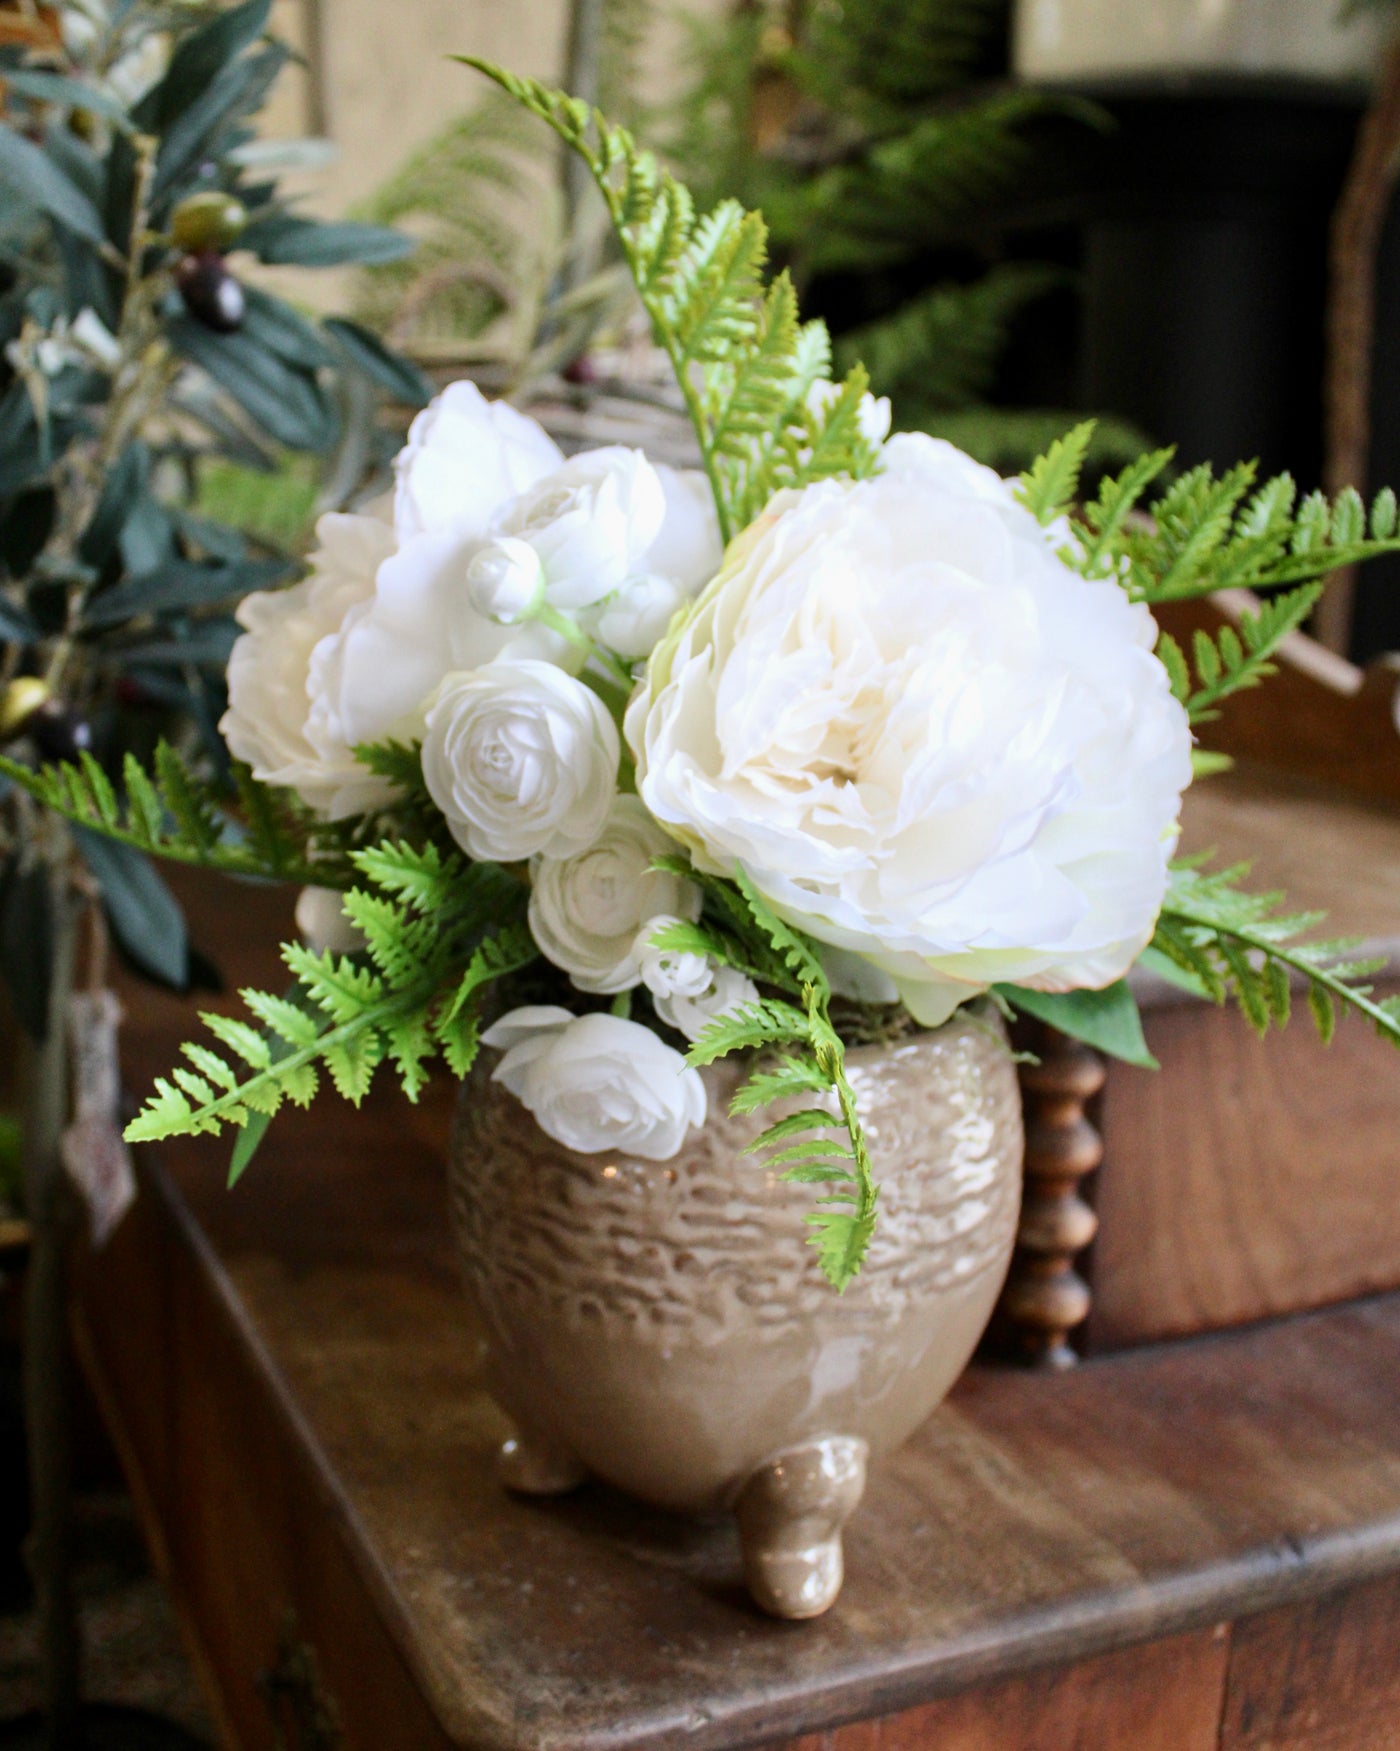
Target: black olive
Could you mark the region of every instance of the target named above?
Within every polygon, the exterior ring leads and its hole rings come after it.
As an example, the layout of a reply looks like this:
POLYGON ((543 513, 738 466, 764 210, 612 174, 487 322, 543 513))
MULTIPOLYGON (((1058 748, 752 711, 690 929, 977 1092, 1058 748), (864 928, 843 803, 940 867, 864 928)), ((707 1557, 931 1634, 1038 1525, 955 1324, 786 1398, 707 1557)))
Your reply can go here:
POLYGON ((175 281, 189 314, 214 332, 225 334, 236 332, 243 323, 247 303, 242 286, 228 270, 221 256, 214 252, 202 252, 183 257, 175 271, 175 281))
POLYGON ((93 737, 90 724, 82 716, 60 701, 52 699, 45 702, 30 717, 26 726, 43 760, 76 762, 81 752, 91 750, 93 737))

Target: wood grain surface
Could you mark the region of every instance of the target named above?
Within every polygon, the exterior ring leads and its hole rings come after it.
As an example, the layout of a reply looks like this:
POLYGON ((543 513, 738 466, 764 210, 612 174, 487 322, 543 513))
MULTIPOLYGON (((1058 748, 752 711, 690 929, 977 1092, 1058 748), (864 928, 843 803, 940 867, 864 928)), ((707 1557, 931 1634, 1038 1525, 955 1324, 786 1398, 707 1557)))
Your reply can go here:
MULTIPOLYGON (((1158 987, 1144 992, 1145 1034, 1162 1068, 1154 1073, 1114 1063, 1096 1118, 1104 1139, 1104 1163, 1087 1190, 1100 1224, 1084 1272, 1093 1302, 1080 1345, 1092 1352, 1233 1325, 1400 1285, 1400 1056, 1362 1021, 1344 1017, 1331 1047, 1323 1048, 1302 1005, 1290 1028, 1261 1042, 1233 1009, 1219 1009, 1158 987)), ((1202 784, 1188 793, 1183 839, 1188 851, 1216 850, 1222 862, 1252 859, 1251 885, 1262 891, 1284 889, 1293 907, 1326 911, 1325 933, 1354 935, 1393 952, 1400 939, 1400 816, 1301 783, 1248 768, 1202 784)), ((1381 977, 1378 991, 1400 990, 1400 980, 1381 977)))
MULTIPOLYGON (((331 1103, 280 1122, 240 1187, 225 1192, 226 1145, 204 1139, 150 1153, 141 1205, 81 1275, 80 1335, 237 1744, 272 1746, 257 1687, 290 1620, 314 1654, 350 1749, 452 1744, 492 1751, 733 1746, 785 1740, 915 1708, 982 1686, 999 1686, 1008 1718, 1064 1719, 1068 1737, 1027 1736, 1026 1751, 1096 1744, 1079 1726, 1117 1685, 1131 1697, 1130 1662, 1064 1672, 1136 1644, 1180 1637, 1189 1657, 1171 1706, 1189 1726, 1216 1669, 1208 1633, 1225 1620, 1303 1607, 1400 1571, 1400 1297, 1388 1297, 1227 1336, 1112 1356, 1063 1376, 974 1369, 909 1446, 879 1466, 849 1534, 847 1590, 830 1616, 802 1627, 762 1619, 744 1597, 733 1529, 653 1514, 597 1486, 551 1504, 509 1499, 496 1487, 491 1458, 503 1424, 479 1387, 477 1346, 456 1287, 443 1181, 444 1099, 411 1110, 386 1088, 356 1119, 331 1103)), ((134 1081, 163 1066, 188 1013, 175 999, 132 995, 128 1047, 134 1081)), ((249 889, 233 912, 224 888, 200 895, 194 916, 256 945, 238 975, 263 978, 274 901, 249 889)), ((1261 1672, 1280 1657, 1261 1641, 1261 1672)))
POLYGON ((1226 1688, 1230 1643, 1229 1625, 1169 1638, 969 1691, 910 1710, 796 1740, 787 1751, 1025 1751, 1219 1751, 1220 1716, 1226 1688))

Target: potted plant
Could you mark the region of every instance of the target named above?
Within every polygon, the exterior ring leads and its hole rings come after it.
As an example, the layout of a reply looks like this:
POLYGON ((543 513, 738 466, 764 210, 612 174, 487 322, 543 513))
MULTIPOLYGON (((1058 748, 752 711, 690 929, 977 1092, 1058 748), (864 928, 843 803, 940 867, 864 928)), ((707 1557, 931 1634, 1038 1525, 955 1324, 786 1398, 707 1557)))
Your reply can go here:
POLYGON ((1232 994, 1261 1031, 1286 1019, 1296 978, 1325 1034, 1342 1002, 1400 1041, 1400 1005, 1370 996, 1366 968, 1228 871, 1172 863, 1180 798, 1193 774, 1192 732, 1231 691, 1257 684, 1336 566, 1399 547, 1394 495, 1297 498, 1291 481, 1198 467, 1149 498, 1169 453, 1144 455, 1077 506, 1082 428, 1010 482, 926 433, 893 436, 859 366, 834 383, 822 327, 801 322, 787 277, 763 284, 764 221, 730 200, 702 217, 677 181, 588 105, 476 62, 588 167, 690 412, 703 469, 688 475, 616 445, 564 460, 534 421, 455 383, 418 419, 397 462, 393 508, 323 521, 310 575, 290 590, 247 598, 229 672, 228 744, 244 766, 240 818, 172 752, 108 775, 95 760, 2 770, 48 807, 111 838, 196 865, 316 885, 299 910, 309 941, 285 946, 291 994, 245 993, 251 1021, 216 1015, 127 1131, 136 1140, 238 1128, 235 1175, 283 1102, 308 1103, 323 1077, 356 1102, 386 1061, 414 1097, 437 1058, 462 1085, 451 1178, 467 1279, 490 1339, 494 1389, 520 1426, 502 1461, 517 1488, 563 1489, 590 1470, 671 1507, 736 1510, 754 1596, 784 1616, 824 1610, 841 1585, 840 1526, 859 1499, 867 1454, 901 1439, 947 1390, 991 1309, 1014 1231, 1021 1130, 1002 1015, 1022 1010, 1129 1058, 1146 1056, 1125 972, 1140 956, 1219 1001, 1232 994), (1200 597, 1229 583, 1272 592, 1257 614, 1184 652, 1154 626, 1151 603, 1200 597))

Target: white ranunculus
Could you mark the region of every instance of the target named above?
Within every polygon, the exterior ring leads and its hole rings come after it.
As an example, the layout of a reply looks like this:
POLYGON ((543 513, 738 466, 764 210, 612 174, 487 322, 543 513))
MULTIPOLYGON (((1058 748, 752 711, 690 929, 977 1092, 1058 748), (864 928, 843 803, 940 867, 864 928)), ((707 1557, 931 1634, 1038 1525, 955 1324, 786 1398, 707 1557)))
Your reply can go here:
POLYGON ((615 1151, 654 1161, 668 1160, 680 1150, 691 1127, 704 1125, 707 1098, 701 1076, 647 1027, 603 1012, 574 1018, 564 1009, 541 1006, 511 1011, 483 1035, 484 1043, 504 1050, 493 1076, 522 1102, 546 1134, 569 1149, 586 1154, 615 1151))
POLYGON ((547 661, 500 661, 445 678, 427 714, 421 762, 427 787, 459 844, 474 858, 510 863, 534 856, 570 857, 585 849, 598 837, 613 801, 620 751, 617 729, 599 697, 581 682, 547 661))
POLYGON ((648 919, 637 933, 632 952, 640 971, 641 981, 654 997, 694 997, 705 993, 712 983, 714 964, 712 957, 702 952, 657 946, 655 939, 666 927, 682 921, 672 915, 658 915, 648 919))
POLYGON ((599 612, 588 623, 588 628, 598 641, 623 658, 634 660, 647 656, 665 633, 676 613, 691 597, 678 581, 653 573, 645 573, 630 579, 600 607, 599 612))
POLYGON ((461 381, 448 385, 412 422, 406 444, 395 459, 394 523, 401 542, 423 534, 461 533, 478 540, 486 535, 501 506, 562 465, 562 453, 538 423, 503 401, 488 401, 473 383, 461 381))
POLYGON ((305 580, 288 589, 250 594, 241 602, 236 615, 245 632, 234 644, 228 667, 229 706, 219 726, 232 753, 250 766, 258 780, 294 789, 308 806, 334 819, 384 805, 394 796, 391 787, 356 761, 351 743, 328 715, 318 678, 324 660, 348 614, 372 596, 377 568, 393 547, 393 531, 376 516, 326 514, 317 522, 318 545, 305 580))
POLYGON ((364 935, 344 911, 344 896, 340 891, 319 886, 309 885, 301 889, 295 906, 294 921, 304 944, 317 956, 328 952, 338 955, 354 953, 366 947, 364 935))
POLYGON ((450 384, 415 420, 395 464, 397 480, 392 507, 397 546, 381 565, 372 596, 352 613, 322 668, 327 709, 352 744, 420 736, 426 704, 446 673, 473 669, 505 653, 569 664, 571 657, 566 641, 538 626, 509 627, 498 624, 475 606, 468 570, 505 505, 563 462, 562 454, 537 423, 502 402, 488 402, 472 383, 450 384))
POLYGON ((715 964, 705 988, 696 994, 681 991, 653 995, 654 1006, 659 1017, 680 1032, 690 1041, 696 1040, 715 1019, 743 1005, 757 1000, 760 994, 751 979, 732 967, 715 964))
POLYGON ((626 721, 642 798, 655 817, 689 846, 700 868, 725 874, 738 863, 782 915, 823 942, 858 953, 892 976, 915 1016, 931 1025, 988 984, 1005 980, 1048 990, 1104 986, 1123 974, 1150 937, 1163 897, 1181 795, 1190 778, 1190 729, 1154 651, 1153 619, 1111 580, 1087 581, 1056 555, 1056 542, 1015 499, 1014 488, 943 441, 905 434, 886 445, 886 472, 862 483, 828 481, 779 496, 732 547, 690 618, 659 646, 626 721))
POLYGON ((472 605, 479 614, 499 624, 514 625, 528 618, 545 598, 545 575, 539 556, 527 542, 513 537, 501 537, 485 544, 474 556, 467 569, 467 586, 472 605))
POLYGON ((642 973, 633 952, 641 921, 663 912, 699 917, 701 899, 698 887, 680 877, 651 867, 656 858, 675 851, 675 843, 653 822, 636 796, 617 796, 598 838, 582 851, 570 857, 540 857, 533 860, 529 921, 534 940, 548 960, 568 973, 576 987, 592 993, 614 993, 637 985, 642 973))
POLYGON ((589 606, 618 589, 642 564, 661 532, 666 514, 666 496, 658 472, 639 450, 608 446, 576 455, 516 497, 497 519, 495 533, 529 542, 543 564, 549 605, 566 612, 589 606))

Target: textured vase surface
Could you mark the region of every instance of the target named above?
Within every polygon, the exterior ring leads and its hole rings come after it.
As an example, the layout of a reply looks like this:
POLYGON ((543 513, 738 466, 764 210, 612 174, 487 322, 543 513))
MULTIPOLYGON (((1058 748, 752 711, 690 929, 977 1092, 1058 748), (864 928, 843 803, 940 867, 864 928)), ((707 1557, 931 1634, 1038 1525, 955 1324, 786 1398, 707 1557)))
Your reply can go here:
POLYGON ((452 1199, 467 1287, 487 1338, 489 1388, 520 1431, 502 1457, 506 1480, 521 1489, 562 1490, 591 1473, 653 1504, 688 1512, 736 1511, 750 1585, 761 1604, 786 1616, 815 1615, 840 1589, 840 1525, 859 1500, 866 1456, 894 1448, 928 1416, 966 1364, 990 1316, 1009 1264, 1019 1205, 1023 1137, 1016 1071, 998 1021, 962 1014, 939 1030, 847 1054, 880 1186, 877 1230, 859 1277, 840 1295, 822 1277, 804 1220, 821 1188, 787 1183, 744 1148, 784 1107, 732 1118, 728 1100, 746 1072, 727 1061, 705 1070, 710 1118, 669 1162, 570 1152, 547 1137, 513 1096, 482 1073, 462 1088, 452 1154, 452 1199))

